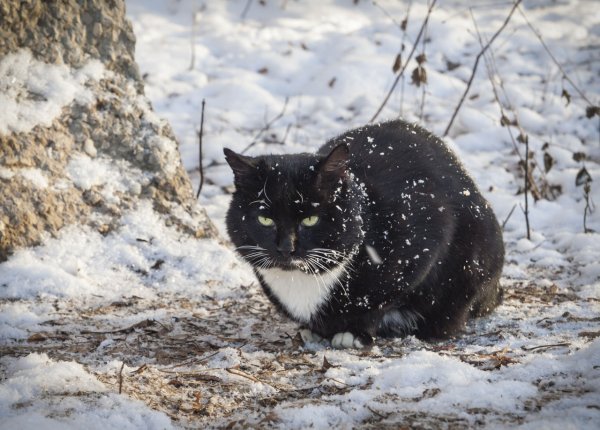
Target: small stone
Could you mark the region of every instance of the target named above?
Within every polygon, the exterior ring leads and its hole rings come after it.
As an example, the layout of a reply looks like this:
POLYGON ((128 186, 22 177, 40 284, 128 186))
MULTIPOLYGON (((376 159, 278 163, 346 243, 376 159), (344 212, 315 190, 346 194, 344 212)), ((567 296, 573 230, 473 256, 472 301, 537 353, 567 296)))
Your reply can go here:
POLYGON ((84 152, 91 157, 94 158, 96 157, 97 153, 94 143, 91 139, 86 139, 83 146, 84 152))

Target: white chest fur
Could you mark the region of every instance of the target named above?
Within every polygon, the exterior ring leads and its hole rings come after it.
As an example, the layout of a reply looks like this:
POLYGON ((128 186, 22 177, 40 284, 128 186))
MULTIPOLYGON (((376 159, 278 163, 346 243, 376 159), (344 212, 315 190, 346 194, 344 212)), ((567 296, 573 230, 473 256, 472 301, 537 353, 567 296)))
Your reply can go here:
POLYGON ((277 268, 263 269, 258 269, 263 279, 280 302, 294 317, 303 322, 308 322, 321 305, 326 302, 333 288, 337 284, 341 284, 340 278, 346 270, 343 264, 324 274, 312 275, 299 270, 285 271, 277 268))

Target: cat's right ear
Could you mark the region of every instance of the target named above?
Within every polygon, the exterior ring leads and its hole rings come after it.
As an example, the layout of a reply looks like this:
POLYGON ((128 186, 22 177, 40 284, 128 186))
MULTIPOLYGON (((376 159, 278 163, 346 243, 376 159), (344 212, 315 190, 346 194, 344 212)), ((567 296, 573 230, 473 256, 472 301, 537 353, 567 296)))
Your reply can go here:
POLYGON ((241 178, 247 176, 256 174, 257 164, 256 160, 253 158, 241 155, 228 148, 224 148, 223 152, 224 152, 226 160, 232 169, 236 178, 241 178))
POLYGON ((331 151, 320 163, 317 181, 318 185, 323 185, 323 183, 335 183, 346 174, 349 161, 349 150, 346 144, 340 144, 331 150, 331 151))

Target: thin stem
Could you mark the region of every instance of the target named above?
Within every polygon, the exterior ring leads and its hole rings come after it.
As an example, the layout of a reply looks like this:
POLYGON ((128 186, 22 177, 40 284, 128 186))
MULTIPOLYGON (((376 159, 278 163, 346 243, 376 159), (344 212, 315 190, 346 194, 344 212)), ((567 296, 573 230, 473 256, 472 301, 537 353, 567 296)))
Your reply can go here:
POLYGON ((286 97, 283 105, 282 109, 279 114, 266 123, 264 127, 260 130, 254 138, 252 142, 245 147, 240 153, 243 154, 245 153, 258 142, 258 140, 264 132, 268 131, 273 124, 277 121, 282 118, 286 111, 290 97, 286 97))
POLYGON ((518 5, 520 4, 522 0, 517 0, 511 9, 507 17, 501 26, 490 39, 488 42, 477 55, 473 66, 471 75, 467 84, 467 86, 451 118, 442 136, 447 136, 452 125, 469 91, 475 76, 480 59, 491 45, 504 29, 507 25, 511 18, 518 5))
POLYGON ((199 168, 200 181, 198 189, 196 194, 196 198, 198 199, 203 186, 204 181, 203 162, 203 153, 202 149, 203 137, 203 127, 204 119, 205 103, 205 99, 202 100, 201 114, 201 118, 200 129, 198 134, 199 154, 199 165, 198 170, 199 168))
POLYGON ((524 212, 526 224, 527 235, 527 239, 530 240, 531 238, 530 232, 529 215, 528 201, 529 187, 529 150, 528 137, 525 137, 525 152, 526 150, 525 159, 525 188, 524 192, 525 196, 525 208, 524 212))
POLYGON ((437 1, 438 0, 433 0, 431 4, 428 9, 427 14, 423 22, 413 46, 409 55, 397 76, 392 86, 388 92, 382 103, 376 112, 370 120, 370 123, 374 122, 381 112, 389 100, 396 87, 403 75, 414 53, 423 34, 425 28, 427 24, 432 11, 437 1))
POLYGON ((562 73, 562 77, 573 87, 583 100, 584 100, 590 105, 594 105, 570 78, 562 66, 555 57, 550 50, 543 39, 542 36, 537 29, 535 29, 521 8, 519 8, 519 13, 521 14, 528 26, 536 36, 549 56, 562 73))

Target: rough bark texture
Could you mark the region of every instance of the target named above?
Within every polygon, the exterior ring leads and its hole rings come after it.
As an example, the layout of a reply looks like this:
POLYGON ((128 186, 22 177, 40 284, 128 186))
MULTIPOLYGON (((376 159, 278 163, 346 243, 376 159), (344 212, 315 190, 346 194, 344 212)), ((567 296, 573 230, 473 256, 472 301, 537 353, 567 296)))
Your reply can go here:
POLYGON ((101 73, 81 81, 81 89, 88 97, 76 97, 60 106, 59 112, 48 121, 27 127, 6 121, 0 125, 0 261, 5 260, 17 247, 37 244, 45 232, 54 235, 64 225, 74 223, 89 224, 106 234, 116 227, 123 211, 135 206, 140 199, 152 199, 155 208, 184 230, 198 237, 215 236, 215 230, 203 211, 196 204, 188 177, 182 166, 176 142, 169 125, 155 116, 143 92, 143 84, 134 57, 135 38, 130 23, 126 20, 124 0, 61 1, 57 2, 0 0, 0 91, 15 107, 27 102, 33 111, 47 109, 55 81, 42 79, 41 89, 22 76, 23 67, 28 67, 77 76, 92 63, 101 73), (89 171, 98 171, 93 180, 89 181, 89 171), (13 64, 25 64, 20 69, 13 64))

